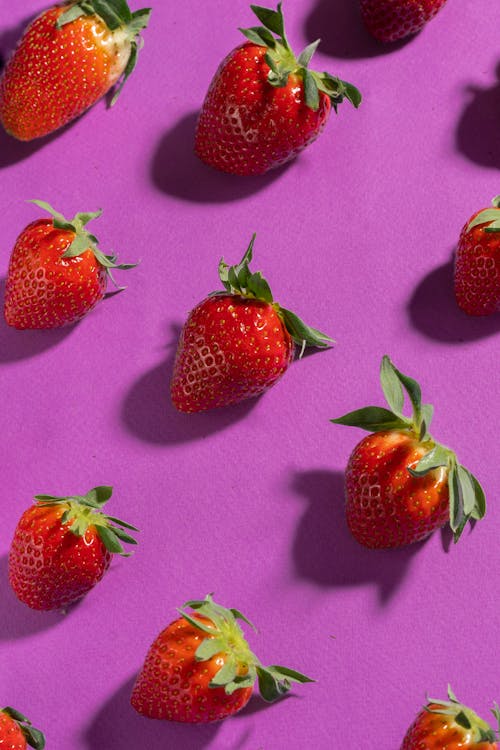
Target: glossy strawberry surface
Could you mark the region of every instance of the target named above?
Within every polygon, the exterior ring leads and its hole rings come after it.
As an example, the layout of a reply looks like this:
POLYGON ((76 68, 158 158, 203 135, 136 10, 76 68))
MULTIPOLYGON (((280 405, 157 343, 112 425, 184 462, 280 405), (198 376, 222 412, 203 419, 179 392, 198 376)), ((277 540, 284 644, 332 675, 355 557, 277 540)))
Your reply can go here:
POLYGON ((267 81, 270 69, 264 58, 268 48, 248 42, 232 51, 221 64, 211 83, 198 120, 195 143, 196 153, 204 162, 220 170, 240 175, 257 175, 286 163, 317 138, 327 121, 331 109, 330 98, 319 91, 319 108, 315 111, 306 105, 303 81, 299 75, 291 74, 286 85, 282 87, 274 87, 267 81))
POLYGON ((31 608, 39 610, 51 610, 63 608, 83 597, 99 582, 110 565, 111 555, 98 536, 94 527, 90 526, 83 537, 74 536, 67 525, 63 526, 60 521, 66 507, 60 505, 49 507, 34 505, 24 512, 16 528, 9 555, 9 579, 16 596, 31 608))
POLYGON ((414 477, 408 471, 408 466, 413 467, 433 446, 419 442, 411 433, 402 431, 386 431, 369 435, 358 444, 350 456, 346 472, 346 513, 348 525, 353 535, 362 545, 372 548, 386 548, 402 546, 424 539, 437 529, 445 525, 449 518, 449 496, 446 470, 442 467, 422 477, 414 477))
POLYGON ((107 92, 117 81, 123 73, 130 54, 131 42, 121 30, 111 32, 101 18, 95 15, 82 17, 58 29, 56 23, 59 17, 70 5, 66 4, 49 9, 42 14, 28 27, 13 56, 8 63, 0 81, 0 119, 7 132, 21 140, 31 140, 45 135, 59 128, 83 113, 107 92))
POLYGON ((185 412, 195 412, 228 405, 259 395, 275 384, 288 368, 293 358, 294 347, 292 338, 273 305, 260 300, 250 299, 235 295, 216 295, 201 302, 190 314, 181 334, 176 357, 171 385, 171 396, 176 409, 185 412))
POLYGON ((5 319, 9 325, 19 329, 49 329, 76 322, 89 312, 104 296, 107 284, 106 269, 98 263, 93 252, 89 250, 76 257, 66 258, 61 257, 75 238, 75 234, 67 230, 54 228, 52 220, 41 219, 30 224, 18 238, 10 259, 7 279, 4 310, 5 319))
POLYGON ((498 742, 474 741, 475 731, 458 725, 453 715, 447 715, 440 713, 433 713, 433 711, 440 711, 442 706, 430 703, 427 709, 421 711, 409 729, 400 750, 497 750, 498 742))
POLYGON ((364 22, 371 34, 381 42, 390 42, 398 40, 419 32, 438 12, 445 4, 447 0, 360 0, 361 11, 364 22))
MULTIPOLYGON (((131 701, 136 711, 150 718, 192 723, 204 723, 222 720, 242 709, 248 702, 252 693, 252 687, 241 688, 228 696, 223 687, 215 688, 209 686, 210 682, 225 663, 225 653, 217 654, 207 661, 196 661, 195 652, 203 641, 207 639, 206 633, 196 628, 181 617, 170 624, 158 637, 152 645, 147 655, 145 663, 138 677, 133 690, 131 701)), ((205 624, 211 624, 208 619, 195 616, 205 624)))
POLYGON ((27 744, 26 739, 19 725, 13 718, 2 711, 0 711, 0 748, 3 750, 27 750, 27 744))
MULTIPOLYGON (((482 212, 478 211, 464 227, 461 233, 455 259, 454 284, 455 297, 460 308, 469 315, 479 316, 492 314, 500 310, 500 232, 485 232, 485 225, 478 225, 469 230, 469 224, 482 212)), ((500 218, 500 209, 483 209, 482 211, 497 211, 500 218)))

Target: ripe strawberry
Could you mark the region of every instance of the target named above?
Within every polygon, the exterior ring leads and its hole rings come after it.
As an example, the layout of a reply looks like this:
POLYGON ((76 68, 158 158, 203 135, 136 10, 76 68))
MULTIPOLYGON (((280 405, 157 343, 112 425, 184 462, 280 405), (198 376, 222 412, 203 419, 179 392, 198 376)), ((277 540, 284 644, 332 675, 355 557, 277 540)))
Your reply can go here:
POLYGON ((202 601, 190 601, 183 606, 195 610, 194 616, 180 609, 181 617, 172 622, 158 637, 152 645, 133 689, 131 702, 136 711, 150 718, 190 723, 204 723, 222 720, 236 713, 248 703, 257 679, 262 699, 272 702, 289 691, 293 682, 304 683, 314 681, 299 672, 280 666, 264 667, 251 651, 237 620, 241 620, 254 627, 238 610, 221 607, 209 595, 202 601))
POLYGON ((45 746, 45 738, 42 732, 34 728, 29 721, 24 715, 12 708, 8 707, 0 709, 0 747, 4 750, 25 750, 28 746, 38 750, 43 750, 45 746))
POLYGON ((356 107, 361 103, 361 96, 358 90, 350 84, 326 73, 318 73, 308 69, 309 62, 320 41, 310 44, 297 59, 289 46, 285 33, 281 2, 276 11, 252 5, 252 9, 263 26, 240 29, 249 41, 233 50, 222 62, 211 83, 199 116, 195 139, 195 151, 202 161, 222 171, 240 175, 252 175, 261 174, 290 160, 319 136, 329 117, 331 106, 336 110, 345 97, 356 107))
POLYGON ((262 394, 279 380, 293 361, 294 343, 302 346, 326 347, 329 337, 305 324, 293 313, 274 302, 269 285, 260 272, 252 273, 249 268, 253 251, 255 234, 240 264, 229 268, 222 259, 219 265, 219 277, 226 291, 214 292, 194 308, 183 328, 178 346, 171 385, 171 395, 174 406, 181 412, 197 412, 234 403, 262 394))
MULTIPOLYGON (((473 711, 459 702, 449 686, 448 691, 449 701, 429 700, 427 704, 418 715, 406 734, 401 750, 456 750, 496 750, 499 746, 497 733, 473 711)), ((500 711, 496 703, 492 712, 497 720, 500 720, 500 711)))
POLYGON ((127 556, 121 543, 136 544, 136 540, 125 532, 124 528, 138 531, 135 527, 113 517, 105 515, 101 510, 112 495, 112 487, 97 487, 83 496, 56 497, 49 495, 37 495, 35 504, 24 512, 16 528, 9 555, 9 578, 13 589, 19 600, 36 610, 54 610, 63 608, 82 598, 101 580, 109 566, 114 553, 127 556))
POLYGON ((477 212, 463 228, 460 238, 455 260, 454 285, 457 302, 460 308, 469 315, 479 316, 491 314, 500 311, 500 195, 492 200, 493 208, 487 208, 477 212))
POLYGON ((477 479, 459 463, 454 452, 436 442, 428 432, 433 413, 433 406, 421 403, 421 387, 412 379, 398 371, 388 357, 383 356, 381 370, 381 382, 383 391, 391 410, 375 406, 359 409, 331 421, 338 424, 360 427, 373 433, 358 444, 350 457, 346 472, 346 512, 348 525, 353 535, 362 545, 372 548, 389 548, 403 546, 422 540, 449 522, 457 543, 467 522, 483 518, 486 510, 484 493, 477 479), (409 396, 413 413, 411 419, 403 415, 404 397, 403 386, 409 396))
POLYGON ((384 42, 393 42, 414 34, 420 31, 438 12, 445 4, 447 0, 360 0, 361 11, 364 22, 369 32, 378 40, 384 42))
POLYGON ((7 324, 18 329, 50 329, 74 323, 90 312, 105 295, 108 276, 113 282, 112 269, 126 270, 133 268, 135 264, 117 264, 117 256, 104 254, 97 246, 98 240, 84 228, 87 223, 101 215, 102 211, 91 213, 79 213, 69 222, 47 203, 36 200, 32 202, 52 215, 54 220, 42 219, 31 223, 18 238, 10 259, 5 296, 4 313, 7 324))
POLYGON ((82 114, 116 85, 116 91, 112 103, 116 100, 125 82, 134 70, 141 42, 140 33, 148 25, 151 9, 144 9, 131 13, 126 0, 78 0, 54 6, 41 14, 26 30, 16 50, 4 69, 0 84, 0 120, 8 133, 21 140, 28 141, 51 133, 82 114))

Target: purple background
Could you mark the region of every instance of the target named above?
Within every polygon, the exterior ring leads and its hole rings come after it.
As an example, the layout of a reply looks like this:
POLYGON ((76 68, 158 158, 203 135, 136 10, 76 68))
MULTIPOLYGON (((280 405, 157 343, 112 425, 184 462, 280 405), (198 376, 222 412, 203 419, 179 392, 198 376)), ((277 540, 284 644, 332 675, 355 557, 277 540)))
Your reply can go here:
MULTIPOLYGON (((107 111, 103 102, 62 134, 31 145, 21 145, 0 134, 2 278, 17 234, 40 213, 25 199, 44 198, 65 214, 104 207, 104 216, 94 227, 106 252, 114 248, 124 261, 143 261, 126 279, 128 291, 105 302, 78 326, 58 332, 17 333, 0 322, 0 357, 3 399, 0 444, 3 470, 2 527, 0 534, 0 703, 15 705, 47 732, 48 747, 60 750, 134 750, 139 747, 233 750, 359 748, 396 750, 427 691, 440 698, 449 680, 460 697, 484 714, 498 694, 498 603, 500 513, 494 492, 498 473, 498 317, 471 321, 456 310, 450 288, 451 254, 463 223, 498 192, 500 91, 497 75, 499 13, 485 0, 452 1, 417 39, 392 47, 377 46, 362 29, 353 0, 286 0, 289 37, 297 49, 318 36, 324 37, 314 65, 357 83, 365 98, 359 112, 344 103, 319 140, 286 170, 260 179, 231 178, 206 169, 191 154, 194 118, 219 60, 242 39, 236 27, 255 23, 246 0, 185 0, 181 3, 157 2, 139 66, 114 110, 107 111), (368 552, 351 540, 343 518, 343 468, 362 432, 329 424, 328 419, 365 404, 382 404, 377 372, 383 352, 422 383, 424 398, 437 406, 433 432, 482 480, 490 504, 487 518, 454 549, 446 532, 405 551, 368 552), (168 384, 178 329, 190 308, 216 287, 219 256, 238 262, 253 231, 258 232, 254 267, 264 269, 277 299, 338 340, 336 348, 303 359, 264 398, 236 408, 199 416, 178 416, 169 403, 168 384), (290 665, 316 678, 317 684, 297 688, 289 699, 268 709, 256 699, 235 719, 212 727, 186 727, 142 720, 127 706, 132 681, 152 640, 175 616, 175 606, 211 591, 221 603, 239 608, 261 628, 249 641, 264 662, 290 665), (109 511, 141 527, 141 546, 132 560, 117 559, 100 586, 66 616, 33 613, 15 600, 6 579, 6 555, 17 520, 36 492, 72 493, 106 482, 116 487, 109 511)), ((7 50, 26 17, 44 8, 44 0, 0 1, 0 45, 7 50)))

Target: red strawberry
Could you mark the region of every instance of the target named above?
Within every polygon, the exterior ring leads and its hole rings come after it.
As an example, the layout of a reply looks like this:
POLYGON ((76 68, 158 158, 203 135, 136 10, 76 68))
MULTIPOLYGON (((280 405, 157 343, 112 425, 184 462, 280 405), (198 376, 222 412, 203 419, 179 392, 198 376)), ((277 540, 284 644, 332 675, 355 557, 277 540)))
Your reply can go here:
MULTIPOLYGON (((460 703, 449 687, 448 691, 449 701, 429 700, 427 704, 420 712, 406 734, 401 750, 496 750, 499 746, 497 742, 497 733, 473 711, 460 703)), ((500 721, 500 710, 496 704, 492 712, 496 719, 500 721)))
POLYGON ((500 311, 500 195, 492 200, 493 208, 487 208, 477 212, 463 228, 460 238, 455 261, 454 285, 457 302, 461 309, 468 314, 476 316, 487 315, 500 311))
POLYGON ((197 412, 238 402, 263 393, 277 382, 287 370, 293 359, 294 343, 302 346, 326 347, 331 338, 306 325, 293 313, 274 302, 269 285, 260 272, 251 273, 250 268, 255 234, 239 266, 228 267, 222 259, 219 266, 219 277, 226 291, 215 292, 197 305, 190 314, 181 334, 175 361, 171 389, 173 405, 181 412, 197 412))
POLYGON ((0 709, 0 747, 4 750, 25 750, 28 746, 38 750, 43 750, 45 746, 45 738, 42 732, 34 728, 29 721, 24 715, 12 708, 8 707, 0 709))
POLYGON ((399 40, 418 32, 432 19, 445 4, 447 0, 360 0, 361 11, 364 22, 370 33, 378 40, 384 42, 391 42, 399 40))
POLYGON ((9 555, 9 578, 13 589, 19 600, 36 610, 54 610, 63 608, 82 598, 101 580, 109 566, 114 553, 127 556, 120 541, 134 545, 137 541, 125 532, 124 528, 138 531, 135 527, 103 513, 102 509, 112 495, 112 487, 97 487, 83 496, 56 497, 49 495, 36 495, 36 503, 24 512, 16 528, 9 555))
POLYGON ((8 133, 21 140, 28 141, 51 133, 82 114, 116 85, 113 104, 126 80, 134 70, 141 41, 140 32, 148 25, 151 9, 144 9, 131 13, 126 0, 79 0, 55 6, 42 13, 27 29, 14 54, 6 66, 0 81, 0 120, 8 133))
POLYGON ((318 73, 308 69, 309 62, 320 41, 310 44, 297 59, 287 42, 280 2, 277 11, 251 5, 252 9, 263 26, 240 30, 250 41, 233 50, 221 64, 211 83, 198 120, 195 141, 195 151, 202 161, 222 171, 240 175, 252 175, 261 174, 290 160, 319 136, 327 120, 332 106, 336 109, 345 97, 356 107, 361 103, 361 96, 358 90, 350 84, 326 73, 318 73))
POLYGON ((222 720, 234 714, 247 704, 252 694, 254 684, 257 679, 263 700, 272 702, 289 691, 293 682, 304 683, 314 681, 300 673, 281 666, 264 667, 251 651, 237 620, 251 624, 238 610, 225 608, 215 604, 209 594, 203 601, 190 601, 183 606, 195 610, 194 616, 180 609, 181 617, 172 622, 158 637, 152 645, 134 687, 131 702, 136 711, 150 718, 190 723, 204 723, 222 720))
POLYGON ((101 215, 102 211, 78 214, 69 222, 48 204, 41 201, 31 201, 54 216, 53 220, 43 219, 31 223, 18 238, 10 259, 5 296, 4 313, 7 324, 19 329, 50 329, 74 323, 91 311, 105 295, 108 277, 112 278, 112 269, 126 270, 133 268, 135 264, 117 264, 115 255, 104 255, 97 245, 98 240, 84 228, 87 223, 101 215))
POLYGON ((421 403, 421 390, 419 384, 395 368, 387 355, 382 360, 381 381, 383 391, 391 410, 375 406, 359 409, 331 421, 338 424, 360 427, 373 433, 358 444, 350 457, 346 472, 346 512, 348 525, 353 535, 362 545, 372 548, 389 548, 403 546, 422 540, 449 522, 457 542, 467 522, 483 518, 486 511, 484 492, 476 478, 459 463, 454 452, 436 442, 428 432, 433 413, 433 406, 421 403), (404 397, 403 386, 412 404, 412 418, 403 415, 404 397))

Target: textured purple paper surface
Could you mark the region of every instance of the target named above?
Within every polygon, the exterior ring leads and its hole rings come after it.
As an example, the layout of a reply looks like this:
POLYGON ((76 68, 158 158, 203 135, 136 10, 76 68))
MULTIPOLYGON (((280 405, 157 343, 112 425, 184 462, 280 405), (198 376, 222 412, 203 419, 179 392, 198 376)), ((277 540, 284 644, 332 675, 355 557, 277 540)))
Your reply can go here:
MULTIPOLYGON (((260 179, 231 178, 208 170, 191 155, 194 119, 219 60, 242 39, 236 27, 255 23, 244 0, 157 2, 138 68, 113 111, 101 103, 64 133, 32 145, 21 145, 0 134, 2 278, 17 234, 40 213, 25 199, 44 198, 65 214, 104 207, 104 215, 95 228, 104 250, 117 250, 124 261, 143 261, 127 278, 128 291, 105 302, 77 327, 53 333, 17 333, 0 321, 2 501, 0 544, 0 704, 15 705, 47 732, 49 750, 135 750, 139 748, 234 750, 397 749, 427 690, 440 698, 449 680, 460 697, 485 715, 498 690, 500 518, 496 494, 498 475, 498 318, 471 321, 456 310, 450 288, 452 251, 464 221, 498 193, 500 97, 498 27, 500 12, 485 0, 452 0, 419 37, 397 47, 376 46, 361 28, 354 0, 287 0, 288 35, 297 49, 319 36, 324 39, 314 65, 357 83, 365 98, 359 112, 344 103, 319 140, 285 171, 260 179), (422 383, 424 398, 437 406, 433 432, 482 480, 490 504, 487 518, 454 549, 446 533, 405 551, 368 552, 351 540, 343 518, 343 468, 362 432, 330 425, 328 419, 365 404, 382 404, 377 372, 383 352, 422 383), (225 411, 192 417, 175 414, 169 402, 168 386, 178 329, 190 308, 217 286, 217 260, 239 261, 252 232, 256 231, 255 267, 264 269, 277 299, 338 340, 336 348, 303 359, 262 399, 225 411), (289 699, 268 708, 256 698, 238 717, 213 727, 187 727, 143 720, 128 705, 132 681, 152 640, 175 616, 175 607, 213 591, 225 605, 238 607, 260 627, 249 641, 264 662, 290 665, 317 679, 317 684, 298 687, 289 699), (142 528, 141 545, 133 559, 117 559, 100 586, 66 616, 34 613, 18 603, 8 587, 6 557, 17 520, 36 492, 81 493, 98 484, 114 484, 112 512, 142 528)), ((0 0, 0 44, 7 51, 25 19, 45 7, 42 0, 0 0)))

